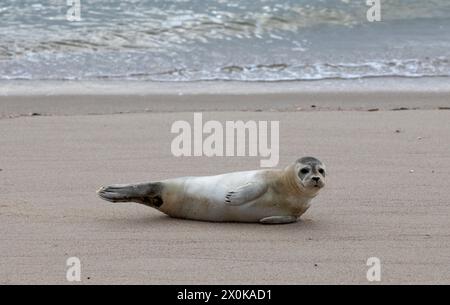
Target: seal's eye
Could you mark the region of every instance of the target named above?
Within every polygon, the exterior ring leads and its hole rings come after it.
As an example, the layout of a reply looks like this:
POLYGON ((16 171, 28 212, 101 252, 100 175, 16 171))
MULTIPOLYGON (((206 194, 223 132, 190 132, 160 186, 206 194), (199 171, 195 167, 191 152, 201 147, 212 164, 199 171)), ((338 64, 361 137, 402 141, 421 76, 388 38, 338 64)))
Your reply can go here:
POLYGON ((322 175, 326 174, 325 173, 324 168, 323 170, 322 168, 317 171, 322 175))
POLYGON ((307 174, 311 171, 307 168, 302 168, 300 171, 301 174, 307 174))

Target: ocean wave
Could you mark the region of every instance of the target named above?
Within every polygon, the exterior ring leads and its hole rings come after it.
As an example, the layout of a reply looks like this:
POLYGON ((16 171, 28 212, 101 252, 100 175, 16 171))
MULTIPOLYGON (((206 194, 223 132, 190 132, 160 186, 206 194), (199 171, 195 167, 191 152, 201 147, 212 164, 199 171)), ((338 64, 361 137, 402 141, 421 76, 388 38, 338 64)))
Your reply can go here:
POLYGON ((447 35, 450 30, 450 0, 386 0, 382 1, 383 23, 369 23, 366 18, 366 1, 348 0, 211 0, 207 1, 185 0, 113 0, 107 1, 81 0, 82 22, 68 22, 65 17, 67 6, 65 0, 51 0, 34 4, 24 0, 4 0, 0 5, 0 79, 130 79, 164 81, 226 80, 257 81, 308 80, 332 78, 351 78, 393 76, 415 77, 428 76, 447 76, 449 72, 450 42, 447 35))
MULTIPOLYGON (((32 70, 22 67, 15 71, 7 67, 8 73, 0 75, 0 80, 124 80, 147 81, 173 81, 177 82, 198 81, 211 81, 216 80, 227 81, 266 82, 289 81, 305 81, 331 79, 352 79, 382 77, 409 77, 413 78, 424 77, 450 77, 450 60, 444 57, 436 58, 396 60, 354 63, 322 63, 290 65, 283 63, 264 65, 254 65, 242 66, 234 65, 219 67, 212 67, 208 69, 169 68, 151 72, 141 71, 137 69, 131 72, 129 68, 119 69, 106 73, 97 67, 83 70, 72 70, 68 63, 59 65, 60 69, 53 69, 51 73, 42 73, 42 71, 49 71, 48 67, 39 66, 39 60, 32 70)), ((79 62, 79 59, 71 62, 79 62)))
MULTIPOLYGON (((57 52, 88 50, 96 51, 130 49, 160 49, 169 50, 188 44, 203 43, 212 40, 221 40, 259 38, 290 39, 288 34, 319 26, 332 26, 351 27, 367 23, 366 16, 367 7, 365 1, 347 0, 323 0, 319 1, 307 0, 294 1, 290 0, 229 1, 211 0, 207 2, 191 0, 187 1, 123 1, 115 0, 107 1, 81 0, 82 22, 69 23, 65 18, 67 8, 66 1, 53 0, 40 4, 32 4, 24 0, 4 0, 0 6, 0 14, 2 26, 0 30, 0 44, 4 50, 0 54, 3 59, 32 52, 50 51, 57 52)), ((440 0, 419 1, 415 0, 384 0, 383 5, 383 20, 388 21, 404 19, 443 18, 450 17, 450 1, 440 0)))

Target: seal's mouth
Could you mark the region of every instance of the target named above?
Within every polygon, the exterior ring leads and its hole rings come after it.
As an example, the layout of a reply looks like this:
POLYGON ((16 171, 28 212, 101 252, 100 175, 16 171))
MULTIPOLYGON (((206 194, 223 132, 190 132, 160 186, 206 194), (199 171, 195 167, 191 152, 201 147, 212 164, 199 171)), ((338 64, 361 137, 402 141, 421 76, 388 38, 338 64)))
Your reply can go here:
POLYGON ((314 188, 320 189, 324 187, 324 183, 322 182, 316 182, 311 186, 314 188))
POLYGON ((322 182, 324 181, 320 181, 312 182, 314 181, 309 181, 305 183, 301 180, 299 179, 300 184, 306 189, 313 189, 318 190, 324 187, 326 185, 322 182))

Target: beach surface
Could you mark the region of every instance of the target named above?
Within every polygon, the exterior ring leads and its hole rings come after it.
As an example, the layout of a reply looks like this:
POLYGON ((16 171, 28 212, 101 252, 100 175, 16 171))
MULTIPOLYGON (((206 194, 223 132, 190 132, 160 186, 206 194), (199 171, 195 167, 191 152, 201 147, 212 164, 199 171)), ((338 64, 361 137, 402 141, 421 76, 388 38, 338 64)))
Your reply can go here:
POLYGON ((367 85, 352 81, 352 87, 310 85, 279 84, 272 87, 262 84, 240 85, 198 85, 193 92, 190 85, 161 84, 160 90, 143 86, 114 93, 106 87, 80 88, 73 84, 73 90, 32 89, 25 84, 2 86, 0 97, 0 284, 66 284, 66 259, 77 256, 81 262, 82 284, 344 284, 367 284, 367 261, 371 256, 381 259, 381 284, 434 283, 450 284, 450 190, 450 110, 449 87, 443 81, 433 90, 423 81, 402 81, 404 86, 367 85), (173 157, 170 148, 175 135, 170 132, 172 123, 179 120, 193 121, 193 112, 203 112, 203 119, 221 121, 280 121, 280 168, 302 156, 313 155, 325 162, 329 173, 327 185, 298 223, 278 226, 267 226, 255 224, 211 223, 172 219, 153 209, 130 203, 112 204, 99 199, 95 191, 103 185, 158 180, 178 176, 205 175, 259 168, 261 157, 173 157))

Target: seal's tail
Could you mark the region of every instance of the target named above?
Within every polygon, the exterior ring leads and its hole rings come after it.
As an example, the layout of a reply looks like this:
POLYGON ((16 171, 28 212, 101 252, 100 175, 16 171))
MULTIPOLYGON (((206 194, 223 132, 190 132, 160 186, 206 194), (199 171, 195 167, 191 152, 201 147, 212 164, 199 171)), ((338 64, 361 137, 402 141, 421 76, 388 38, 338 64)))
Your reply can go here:
POLYGON ((114 202, 135 202, 157 208, 161 206, 163 202, 161 194, 162 188, 162 184, 157 182, 155 183, 129 184, 125 185, 114 185, 103 187, 97 191, 97 194, 103 199, 107 201, 114 202))

